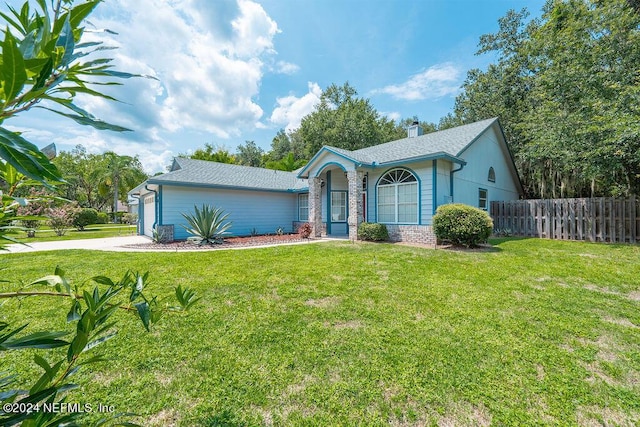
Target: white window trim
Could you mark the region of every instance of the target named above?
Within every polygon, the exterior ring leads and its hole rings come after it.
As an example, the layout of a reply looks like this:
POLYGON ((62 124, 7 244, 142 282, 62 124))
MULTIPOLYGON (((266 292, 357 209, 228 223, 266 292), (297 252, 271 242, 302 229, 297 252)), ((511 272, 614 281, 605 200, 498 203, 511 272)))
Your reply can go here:
POLYGON ((331 194, 330 199, 331 204, 329 213, 331 218, 329 219, 333 223, 346 223, 348 215, 348 192, 343 190, 333 190, 329 193, 331 194), (333 210, 334 206, 333 197, 334 194, 344 194, 344 205, 337 205, 340 207, 344 207, 344 220, 333 220, 333 210))
POLYGON ((484 188, 478 188, 478 208, 484 210, 484 211, 488 211, 488 203, 489 199, 488 194, 488 190, 484 188), (483 190, 485 193, 485 198, 480 198, 480 194, 483 190), (483 208, 480 203, 483 199, 484 201, 485 207, 483 208))
POLYGON ((376 218, 379 223, 390 224, 406 224, 411 225, 420 223, 420 187, 418 177, 412 172, 403 168, 396 168, 398 169, 393 169, 386 172, 380 177, 379 181, 388 174, 397 170, 402 170, 412 175, 415 179, 415 181, 386 184, 377 184, 376 189, 376 218), (398 189, 400 186, 411 185, 416 185, 416 222, 399 222, 399 210, 400 204, 398 201, 398 189), (380 220, 380 214, 379 210, 380 204, 380 198, 379 189, 382 187, 387 188, 394 187, 394 221, 392 222, 380 220))
POLYGON ((308 222, 309 220, 309 194, 307 193, 302 193, 298 195, 298 220, 301 222, 308 222), (303 207, 301 201, 304 197, 305 195, 307 203, 306 207, 303 207), (303 217, 301 213, 303 208, 306 209, 306 218, 303 218, 303 217))

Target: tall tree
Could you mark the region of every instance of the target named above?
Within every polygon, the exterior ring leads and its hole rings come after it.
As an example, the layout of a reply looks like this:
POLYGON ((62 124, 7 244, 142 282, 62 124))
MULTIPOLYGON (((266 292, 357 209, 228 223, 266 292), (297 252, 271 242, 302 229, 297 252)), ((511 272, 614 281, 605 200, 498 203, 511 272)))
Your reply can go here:
POLYGON ((304 141, 306 157, 310 158, 324 145, 328 145, 351 150, 367 147, 403 137, 405 133, 400 131, 393 121, 381 116, 367 98, 358 98, 356 89, 347 82, 340 86, 334 84, 330 85, 322 94, 319 102, 314 111, 302 119, 301 125, 297 132, 304 141))
POLYGON ((263 160, 264 150, 256 145, 255 141, 246 141, 245 144, 242 144, 237 147, 238 153, 237 151, 236 158, 238 164, 249 166, 259 167, 263 166, 263 160))
POLYGON ((280 129, 276 135, 272 140, 271 149, 269 153, 270 160, 275 161, 281 160, 288 155, 288 153, 292 152, 292 147, 291 140, 289 136, 284 129, 280 129))
POLYGON ((100 192, 101 177, 104 175, 103 170, 103 155, 91 154, 87 153, 86 148, 81 145, 77 145, 74 149, 69 152, 61 151, 53 161, 59 170, 65 182, 57 186, 56 189, 61 196, 71 200, 77 201, 80 206, 89 207, 98 210, 103 210, 109 203, 109 198, 100 192))
POLYGON ((119 155, 113 152, 107 152, 103 154, 102 171, 102 183, 103 192, 107 191, 112 195, 113 199, 112 211, 114 214, 114 222, 118 222, 115 214, 118 210, 118 201, 125 199, 121 195, 126 195, 127 191, 146 179, 148 176, 144 172, 137 156, 133 157, 119 155))
POLYGON ((306 158, 305 151, 304 142, 297 131, 287 133, 284 129, 280 129, 272 141, 271 150, 266 155, 267 159, 266 162, 267 168, 273 168, 268 165, 274 165, 280 161, 288 158, 291 153, 295 162, 305 162, 309 159, 306 158))
POLYGON ((527 13, 510 11, 499 21, 500 27, 498 33, 481 36, 479 53, 494 52, 498 60, 485 71, 471 70, 455 105, 455 116, 448 121, 462 123, 495 116, 500 117, 529 196, 553 197, 640 194, 640 186, 640 97, 640 15, 631 2, 624 0, 548 0, 542 18, 526 23, 527 13))

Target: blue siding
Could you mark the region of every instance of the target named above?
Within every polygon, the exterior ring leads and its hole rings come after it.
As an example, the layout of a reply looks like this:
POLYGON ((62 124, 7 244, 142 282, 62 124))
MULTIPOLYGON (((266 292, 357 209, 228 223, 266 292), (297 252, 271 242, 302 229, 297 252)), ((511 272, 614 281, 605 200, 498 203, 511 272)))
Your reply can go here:
MULTIPOLYGON (((433 206, 433 170, 432 166, 433 162, 430 160, 412 163, 407 163, 407 168, 416 174, 420 182, 419 187, 420 218, 419 223, 422 225, 431 225, 433 206)), ((402 167, 403 166, 397 166, 386 168, 372 168, 362 169, 369 173, 368 178, 367 205, 367 218, 369 222, 377 222, 377 196, 376 185, 380 177, 385 173, 391 169, 402 167)))
POLYGON ((489 128, 482 136, 463 152, 462 157, 467 161, 467 165, 460 171, 454 174, 454 193, 453 198, 455 203, 463 203, 478 207, 478 188, 488 189, 488 202, 502 200, 517 200, 519 196, 516 184, 509 168, 510 159, 505 146, 501 143, 502 137, 496 133, 494 128, 489 128), (496 182, 488 182, 488 174, 490 166, 495 169, 496 182))
POLYGON ((450 186, 450 172, 453 165, 452 163, 446 160, 438 160, 437 165, 437 199, 436 197, 437 204, 436 208, 444 204, 451 203, 450 186))
POLYGON ((234 235, 249 235, 254 227, 259 234, 274 233, 278 227, 283 227, 286 232, 293 232, 293 223, 297 218, 297 194, 219 189, 206 189, 165 186, 163 188, 163 224, 174 224, 175 238, 179 240, 190 237, 182 226, 187 224, 181 213, 193 213, 194 205, 208 204, 222 209, 229 214, 228 220, 233 221, 233 226, 229 231, 234 235))

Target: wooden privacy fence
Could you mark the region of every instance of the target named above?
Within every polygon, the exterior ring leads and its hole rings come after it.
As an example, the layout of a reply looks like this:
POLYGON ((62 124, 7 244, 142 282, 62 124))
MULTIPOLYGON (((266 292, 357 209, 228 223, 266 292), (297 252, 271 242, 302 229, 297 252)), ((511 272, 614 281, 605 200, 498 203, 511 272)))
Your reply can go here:
POLYGON ((529 236, 553 239, 570 240, 584 240, 594 242, 640 243, 640 199, 631 197, 627 199, 600 198, 541 199, 535 200, 492 201, 490 211, 494 223, 494 229, 499 232, 504 231, 517 236, 529 236))

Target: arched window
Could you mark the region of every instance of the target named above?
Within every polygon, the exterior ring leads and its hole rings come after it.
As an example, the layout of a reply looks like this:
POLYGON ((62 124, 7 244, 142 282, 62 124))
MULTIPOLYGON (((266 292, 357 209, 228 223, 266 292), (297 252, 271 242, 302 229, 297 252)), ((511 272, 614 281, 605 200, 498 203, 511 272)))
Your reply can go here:
POLYGON ((493 167, 491 167, 489 168, 488 177, 488 181, 493 182, 495 182, 496 178, 495 177, 495 172, 493 167))
POLYGON ((406 169, 394 169, 384 174, 377 183, 377 200, 378 222, 383 223, 418 224, 418 181, 415 175, 406 169))

